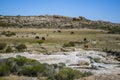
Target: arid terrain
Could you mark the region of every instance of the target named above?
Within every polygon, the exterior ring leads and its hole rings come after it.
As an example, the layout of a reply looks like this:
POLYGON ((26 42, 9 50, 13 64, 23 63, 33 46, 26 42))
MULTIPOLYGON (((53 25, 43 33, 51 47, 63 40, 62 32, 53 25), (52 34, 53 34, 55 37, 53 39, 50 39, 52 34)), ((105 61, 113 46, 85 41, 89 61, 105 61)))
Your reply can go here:
POLYGON ((62 16, 51 16, 45 15, 47 16, 26 16, 28 17, 22 16, 0 16, 0 63, 1 67, 0 68, 1 72, 0 75, 6 75, 1 77, 0 76, 0 80, 52 80, 56 80, 55 78, 57 77, 57 80, 61 80, 67 76, 63 76, 65 75, 71 75, 76 76, 72 74, 69 74, 70 72, 67 74, 64 73, 64 71, 74 71, 79 79, 74 79, 77 80, 119 80, 120 70, 120 33, 119 35, 120 24, 113 23, 102 21, 92 21, 85 18, 84 17, 74 18, 62 16), (43 68, 40 66, 44 66, 47 70, 48 68, 48 72, 47 72, 43 71, 44 72, 40 74, 41 70, 38 75, 33 69, 35 64, 35 69, 39 71, 39 68, 43 68), (46 74, 48 79, 44 78, 45 79, 41 79, 41 77, 46 77, 46 74), (7 70, 10 75, 6 74, 7 70), (10 72, 8 67, 8 66, 10 66, 10 72), (33 70, 33 73, 29 72, 31 71, 33 70), (76 71, 84 72, 80 73, 76 71), (63 77, 61 78, 58 76, 62 76, 63 77), (60 66, 61 64, 62 62, 62 67, 60 66), (64 75, 62 75, 62 71, 64 74, 64 75), (77 75, 78 73, 82 75, 77 75), (65 70, 64 69, 63 67, 65 67, 65 70), (48 73, 50 71, 52 72, 48 73), (62 69, 64 70, 63 72, 62 69), (50 75, 53 74, 52 76, 50 75))

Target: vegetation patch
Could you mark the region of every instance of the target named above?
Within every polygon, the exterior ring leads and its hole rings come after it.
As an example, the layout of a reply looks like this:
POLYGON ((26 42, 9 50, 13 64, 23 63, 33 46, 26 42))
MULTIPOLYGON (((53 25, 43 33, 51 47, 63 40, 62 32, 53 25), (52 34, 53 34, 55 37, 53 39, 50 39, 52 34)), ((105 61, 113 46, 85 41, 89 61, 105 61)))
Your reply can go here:
POLYGON ((44 40, 40 40, 36 41, 38 44, 40 44, 44 43, 44 40))
POLYGON ((8 31, 5 31, 1 32, 1 35, 6 35, 4 36, 10 37, 16 35, 16 33, 14 32, 8 31))
POLYGON ((16 49, 19 51, 25 51, 25 49, 27 49, 26 45, 24 44, 20 44, 16 46, 16 49))
POLYGON ((0 43, 0 50, 3 50, 6 46, 8 44, 4 43, 0 43))
POLYGON ((74 42, 70 42, 69 43, 65 43, 64 42, 63 47, 74 47, 75 46, 74 42))
POLYGON ((64 63, 54 64, 49 65, 49 64, 46 63, 42 64, 35 60, 31 59, 29 59, 25 57, 19 55, 17 56, 15 57, 17 58, 11 57, 6 59, 0 60, 0 76, 9 76, 11 74, 21 76, 37 77, 39 78, 40 77, 47 77, 48 79, 49 80, 72 80, 88 76, 92 75, 92 73, 90 72, 80 72, 80 71, 69 68, 66 68, 64 63))
POLYGON ((64 68, 60 70, 55 76, 55 80, 71 80, 78 79, 84 77, 86 77, 92 75, 92 73, 90 72, 83 72, 83 73, 77 70, 74 70, 70 68, 64 68))

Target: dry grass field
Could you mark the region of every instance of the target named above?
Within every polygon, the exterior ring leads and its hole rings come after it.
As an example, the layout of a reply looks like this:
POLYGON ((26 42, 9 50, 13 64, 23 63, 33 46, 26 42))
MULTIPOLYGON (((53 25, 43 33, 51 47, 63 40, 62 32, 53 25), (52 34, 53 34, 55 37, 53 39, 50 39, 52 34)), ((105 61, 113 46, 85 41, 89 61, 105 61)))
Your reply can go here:
MULTIPOLYGON (((28 50, 35 51, 44 52, 44 50, 41 49, 41 47, 44 47, 45 51, 46 52, 53 51, 59 51, 62 47, 64 43, 67 43, 71 41, 75 41, 78 42, 83 41, 84 37, 85 38, 89 41, 87 44, 89 47, 89 49, 97 50, 101 50, 106 48, 114 50, 120 51, 120 35, 118 34, 109 34, 105 31, 101 30, 85 29, 63 29, 59 30, 62 32, 58 32, 59 29, 45 29, 29 28, 2 28, 1 27, 0 32, 4 31, 8 31, 15 32, 16 34, 15 36, 7 37, 3 35, 0 35, 0 42, 4 42, 10 44, 25 43, 27 45, 28 49, 28 50), (45 37, 45 40, 43 44, 41 45, 40 45, 37 43, 35 43, 39 40, 41 40, 42 37, 45 37), (93 45, 93 41, 96 41, 96 45, 93 45), (39 39, 34 39, 36 38, 34 37, 39 36, 39 39), (74 34, 71 34, 71 32, 74 32, 74 34)), ((84 44, 80 44, 74 47, 78 48, 83 48, 84 46, 84 44)))

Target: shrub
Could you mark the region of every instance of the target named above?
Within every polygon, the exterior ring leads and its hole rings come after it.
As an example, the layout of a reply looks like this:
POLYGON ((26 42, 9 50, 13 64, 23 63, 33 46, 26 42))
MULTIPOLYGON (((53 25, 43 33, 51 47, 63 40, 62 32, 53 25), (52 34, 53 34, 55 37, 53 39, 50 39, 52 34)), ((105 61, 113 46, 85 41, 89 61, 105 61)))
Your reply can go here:
POLYGON ((26 65, 22 66, 21 71, 19 71, 20 76, 21 75, 30 76, 36 76, 41 73, 43 73, 44 69, 43 65, 39 63, 40 64, 33 65, 35 66, 30 65, 26 65))
POLYGON ((109 28, 109 32, 108 33, 116 34, 114 33, 120 34, 120 27, 116 26, 117 27, 109 28))
POLYGON ((68 42, 70 43, 65 43, 64 42, 63 47, 74 47, 76 45, 72 42, 68 42))
POLYGON ((16 58, 12 57, 10 59, 9 57, 6 61, 6 64, 9 66, 10 70, 11 73, 16 74, 18 69, 19 69, 19 67, 16 62, 16 58))
POLYGON ((18 71, 19 75, 32 76, 32 66, 28 65, 24 65, 26 66, 23 66, 19 72, 18 71))
POLYGON ((58 65, 60 69, 64 68, 66 66, 65 63, 59 63, 58 65))
POLYGON ((8 44, 4 43, 0 43, 0 50, 3 50, 6 46, 8 44))
POLYGON ((11 46, 8 46, 6 50, 7 53, 9 53, 13 51, 11 46))
POLYGON ((0 65, 0 76, 4 76, 9 75, 10 71, 9 66, 3 63, 4 64, 0 65))
POLYGON ((44 40, 38 40, 37 43, 40 44, 44 43, 44 40))
POLYGON ((42 64, 35 60, 28 59, 22 56, 18 56, 20 57, 18 61, 18 57, 17 60, 17 64, 22 67, 20 68, 22 69, 18 70, 19 75, 32 76, 36 76, 40 73, 43 73, 44 71, 44 66, 42 64))
POLYGON ((71 80, 78 79, 84 77, 88 77, 86 76, 94 75, 90 72, 83 72, 83 73, 77 70, 76 70, 69 68, 63 68, 56 74, 55 75, 55 80, 71 80))
POLYGON ((14 32, 7 31, 3 31, 2 33, 1 31, 1 34, 6 36, 9 37, 17 34, 14 32))
POLYGON ((3 74, 10 73, 17 75, 33 76, 37 76, 39 74, 43 74, 45 70, 44 65, 35 60, 29 59, 28 59, 25 57, 19 55, 15 58, 13 58, 13 57, 5 59, 3 63, 5 64, 1 64, 0 62, 0 72, 2 73, 0 73, 2 77, 3 73, 5 73, 3 74))
POLYGON ((76 70, 74 70, 70 68, 64 68, 60 70, 59 73, 56 74, 55 77, 56 80, 72 80, 77 79, 82 77, 82 73, 76 70))
POLYGON ((51 65, 44 63, 46 64, 42 64, 35 60, 29 59, 25 57, 19 55, 15 58, 13 57, 5 59, 4 60, 4 61, 0 63, 0 76, 2 76, 11 74, 20 75, 34 77, 39 76, 37 75, 48 77, 49 80, 72 80, 77 79, 82 77, 86 77, 90 75, 92 75, 92 73, 90 72, 85 72, 83 73, 77 70, 71 69, 72 68, 67 68, 63 67, 66 65, 62 63, 51 65), (56 69, 58 69, 59 67, 59 71, 56 71, 56 69))
POLYGON ((43 75, 48 77, 50 80, 54 80, 54 76, 55 72, 54 67, 53 65, 50 65, 46 63, 43 64, 45 69, 43 75))
POLYGON ((20 45, 16 46, 16 49, 19 51, 23 51, 28 48, 26 46, 25 44, 18 44, 20 45))
POLYGON ((91 75, 92 75, 94 74, 88 71, 88 72, 85 71, 82 75, 83 77, 87 77, 91 75))
POLYGON ((23 56, 17 55, 16 60, 17 65, 20 66, 24 65, 27 61, 27 58, 23 56))

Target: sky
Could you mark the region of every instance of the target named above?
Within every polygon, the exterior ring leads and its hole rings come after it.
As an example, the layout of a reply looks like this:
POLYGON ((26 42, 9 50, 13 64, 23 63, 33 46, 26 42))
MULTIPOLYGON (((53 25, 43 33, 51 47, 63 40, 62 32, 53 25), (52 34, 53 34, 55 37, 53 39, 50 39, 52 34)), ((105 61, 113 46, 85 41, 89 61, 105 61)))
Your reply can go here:
POLYGON ((77 17, 82 16, 87 18, 91 20, 99 20, 108 21, 116 23, 120 23, 120 0, 0 0, 0 15, 7 15, 14 16, 19 15, 28 16, 32 15, 36 16, 41 15, 60 15, 73 17, 77 17))

